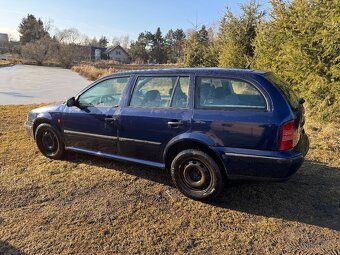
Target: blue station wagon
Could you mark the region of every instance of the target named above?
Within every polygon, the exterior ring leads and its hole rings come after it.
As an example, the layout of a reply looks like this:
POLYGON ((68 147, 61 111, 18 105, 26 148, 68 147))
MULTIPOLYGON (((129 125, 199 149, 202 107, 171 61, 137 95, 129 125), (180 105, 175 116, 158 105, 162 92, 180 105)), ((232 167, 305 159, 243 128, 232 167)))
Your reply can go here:
POLYGON ((25 126, 29 134, 34 138, 41 153, 52 159, 60 159, 67 150, 91 154, 108 158, 128 161, 169 170, 173 181, 178 189, 188 197, 199 200, 211 199, 222 191, 224 181, 228 179, 254 179, 285 180, 295 173, 301 165, 309 148, 309 142, 303 128, 305 120, 303 102, 280 78, 269 72, 244 69, 201 68, 180 68, 132 71, 112 74, 98 80, 64 103, 35 109, 29 112, 25 126))

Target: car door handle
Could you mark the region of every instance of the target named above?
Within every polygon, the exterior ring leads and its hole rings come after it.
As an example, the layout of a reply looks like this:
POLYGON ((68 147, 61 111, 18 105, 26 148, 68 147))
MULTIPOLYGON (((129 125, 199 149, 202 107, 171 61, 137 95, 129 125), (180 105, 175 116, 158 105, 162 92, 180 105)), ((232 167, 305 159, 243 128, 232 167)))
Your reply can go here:
POLYGON ((104 120, 109 122, 112 121, 116 121, 118 117, 116 116, 107 116, 109 117, 105 117, 104 120))
POLYGON ((169 121, 168 124, 168 125, 172 126, 176 126, 183 125, 183 122, 182 121, 172 120, 173 121, 169 121))

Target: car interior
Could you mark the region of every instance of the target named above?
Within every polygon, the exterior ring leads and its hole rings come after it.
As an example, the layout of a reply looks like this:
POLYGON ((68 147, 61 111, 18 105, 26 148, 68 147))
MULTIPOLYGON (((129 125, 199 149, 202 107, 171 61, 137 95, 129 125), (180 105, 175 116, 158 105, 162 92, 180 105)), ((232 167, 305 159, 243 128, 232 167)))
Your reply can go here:
POLYGON ((266 107, 265 101, 263 97, 260 92, 251 85, 246 83, 230 79, 203 78, 199 78, 197 84, 198 84, 199 98, 199 106, 204 107, 239 107, 262 108, 266 107))
POLYGON ((188 94, 184 93, 182 89, 181 80, 176 77, 166 77, 159 81, 158 84, 155 77, 148 77, 138 83, 133 93, 130 105, 133 106, 158 107, 169 107, 171 103, 171 107, 179 108, 183 108, 187 106, 187 102, 188 94), (170 101, 172 97, 172 102, 170 101))

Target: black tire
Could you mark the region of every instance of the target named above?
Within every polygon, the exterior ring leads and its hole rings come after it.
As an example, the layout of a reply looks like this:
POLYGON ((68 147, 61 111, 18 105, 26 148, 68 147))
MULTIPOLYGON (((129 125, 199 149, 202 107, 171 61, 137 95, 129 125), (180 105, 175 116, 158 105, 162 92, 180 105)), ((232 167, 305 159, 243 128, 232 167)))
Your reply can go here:
POLYGON ((49 158, 54 159, 58 159, 62 158, 65 153, 65 146, 58 131, 52 126, 50 124, 44 123, 45 124, 40 124, 37 128, 35 134, 35 140, 38 148, 43 155, 49 158))
POLYGON ((207 154, 198 150, 190 149, 180 152, 173 160, 171 166, 171 176, 174 183, 179 190, 186 196, 196 200, 209 200, 215 197, 221 193, 223 189, 223 179, 221 171, 214 159, 207 154))

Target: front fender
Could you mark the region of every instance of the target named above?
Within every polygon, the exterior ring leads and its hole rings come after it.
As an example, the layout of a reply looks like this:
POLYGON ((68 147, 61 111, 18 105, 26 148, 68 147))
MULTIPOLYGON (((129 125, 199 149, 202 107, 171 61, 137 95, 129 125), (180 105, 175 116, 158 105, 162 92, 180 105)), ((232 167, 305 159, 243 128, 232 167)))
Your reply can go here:
POLYGON ((52 115, 51 113, 47 112, 42 112, 44 113, 39 113, 36 117, 33 122, 33 131, 34 133, 36 129, 39 124, 44 123, 48 123, 52 125, 54 127, 60 132, 61 132, 59 120, 60 120, 60 113, 55 113, 52 115))
POLYGON ((54 121, 53 120, 53 119, 50 113, 46 112, 42 112, 44 113, 40 113, 35 117, 37 118, 33 121, 35 122, 39 120, 46 120, 50 122, 54 121))

